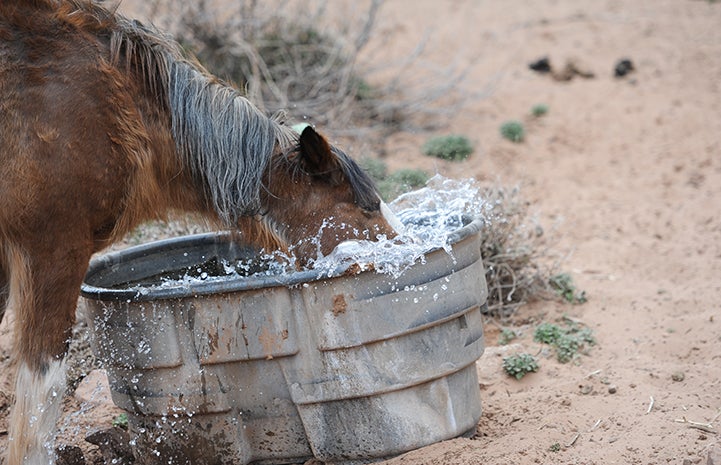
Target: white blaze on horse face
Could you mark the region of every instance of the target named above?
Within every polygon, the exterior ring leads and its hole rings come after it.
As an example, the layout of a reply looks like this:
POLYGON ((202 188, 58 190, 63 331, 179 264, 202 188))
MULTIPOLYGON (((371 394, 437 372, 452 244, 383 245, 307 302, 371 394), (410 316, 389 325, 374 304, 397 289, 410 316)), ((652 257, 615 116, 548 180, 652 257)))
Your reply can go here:
POLYGON ((394 229, 396 233, 400 234, 404 231, 404 226, 391 210, 385 202, 381 201, 380 208, 381 213, 390 226, 394 229))
POLYGON ((16 384, 16 401, 10 420, 10 439, 8 447, 8 465, 22 464, 27 465, 51 465, 55 463, 54 443, 57 420, 60 414, 60 409, 65 389, 65 367, 63 362, 58 360, 50 361, 47 369, 43 374, 33 371, 23 363, 18 369, 16 384))

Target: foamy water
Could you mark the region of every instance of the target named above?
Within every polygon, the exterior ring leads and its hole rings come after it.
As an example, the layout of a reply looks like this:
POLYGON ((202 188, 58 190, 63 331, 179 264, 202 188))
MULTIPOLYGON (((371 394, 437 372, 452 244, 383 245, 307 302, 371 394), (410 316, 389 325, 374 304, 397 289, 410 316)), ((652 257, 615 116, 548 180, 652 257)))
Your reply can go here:
MULTIPOLYGON (((452 249, 448 239, 449 235, 474 219, 486 219, 487 203, 480 195, 480 189, 474 179, 454 180, 437 175, 430 179, 424 188, 401 195, 388 206, 404 227, 393 240, 382 236, 376 241, 348 241, 341 244, 330 254, 311 261, 307 267, 318 272, 322 276, 334 276, 355 264, 363 269, 372 268, 377 272, 388 274, 396 278, 416 262, 424 263, 426 254, 437 249, 443 249, 452 256, 452 249)), ((179 278, 165 279, 155 287, 189 286, 201 282, 214 282, 248 276, 274 276, 297 271, 296 262, 291 250, 291 255, 274 252, 247 260, 221 262, 226 276, 211 276, 200 267, 179 278)), ((334 224, 329 219, 322 227, 346 227, 334 224)), ((319 244, 317 236, 309 241, 319 244)))
POLYGON ((480 197, 477 184, 474 179, 454 180, 437 175, 430 179, 424 188, 401 195, 388 206, 405 228, 393 239, 381 238, 377 241, 351 241, 341 244, 328 256, 319 258, 312 265, 314 269, 326 272, 330 275, 350 264, 371 265, 377 272, 384 273, 397 277, 416 262, 424 262, 426 253, 438 249, 443 249, 452 256, 452 250, 447 236, 475 218, 482 217, 484 202, 480 197))

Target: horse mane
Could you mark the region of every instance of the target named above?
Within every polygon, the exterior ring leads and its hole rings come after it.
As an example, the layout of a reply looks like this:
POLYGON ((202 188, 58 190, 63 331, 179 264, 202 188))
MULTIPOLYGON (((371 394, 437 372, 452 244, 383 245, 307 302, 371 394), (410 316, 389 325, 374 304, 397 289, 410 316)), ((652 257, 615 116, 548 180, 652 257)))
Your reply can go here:
POLYGON ((82 22, 85 30, 91 29, 99 37, 109 37, 110 63, 135 73, 140 79, 145 92, 168 112, 176 151, 196 182, 201 186, 222 222, 229 226, 235 225, 241 216, 252 216, 260 213, 263 176, 274 153, 294 144, 298 137, 282 120, 280 116, 269 118, 234 88, 211 75, 197 61, 186 55, 176 42, 153 27, 126 18, 114 11, 110 11, 88 0, 65 0, 59 10, 76 23, 82 22))
MULTIPOLYGON (((283 123, 281 114, 269 119, 234 88, 208 73, 196 60, 186 57, 178 45, 158 31, 147 27, 136 21, 128 21, 118 14, 118 21, 122 26, 113 37, 112 55, 116 61, 124 54, 126 61, 135 59, 135 66, 139 67, 146 79, 146 85, 152 90, 162 92, 166 89, 172 117, 172 129, 178 152, 183 156, 195 174, 204 179, 216 209, 222 220, 234 225, 239 216, 252 216, 260 213, 260 194, 263 189, 262 176, 268 166, 277 143, 281 148, 293 147, 299 136, 283 123), (240 193, 234 200, 227 197, 228 192, 240 193)), ((373 211, 379 209, 379 198, 373 180, 355 161, 339 149, 332 147, 341 171, 350 184, 357 204, 362 208, 373 211)))

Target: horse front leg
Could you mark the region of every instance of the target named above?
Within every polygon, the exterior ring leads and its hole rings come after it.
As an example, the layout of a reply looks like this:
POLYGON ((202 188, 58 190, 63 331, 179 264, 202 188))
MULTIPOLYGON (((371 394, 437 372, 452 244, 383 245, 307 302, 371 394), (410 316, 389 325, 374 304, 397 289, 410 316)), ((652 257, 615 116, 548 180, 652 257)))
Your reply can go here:
POLYGON ((48 248, 16 247, 12 249, 9 282, 9 302, 15 315, 15 327, 17 366, 15 403, 10 417, 8 454, 6 465, 46 465, 55 463, 54 443, 56 425, 65 391, 65 368, 63 360, 71 332, 80 287, 91 252, 90 248, 78 247, 75 239, 55 242, 48 248))

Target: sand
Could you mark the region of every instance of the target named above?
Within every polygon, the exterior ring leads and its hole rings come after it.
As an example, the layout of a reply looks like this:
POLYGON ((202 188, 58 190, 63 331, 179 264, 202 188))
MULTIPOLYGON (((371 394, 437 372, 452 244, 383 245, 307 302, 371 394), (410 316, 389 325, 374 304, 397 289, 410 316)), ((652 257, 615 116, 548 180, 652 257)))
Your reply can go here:
MULTIPOLYGON (((447 100, 464 102, 436 133, 401 132, 385 140, 385 160, 391 168, 414 167, 456 178, 470 177, 507 186, 518 185, 541 223, 558 235, 554 248, 566 257, 560 266, 588 296, 587 304, 542 301, 521 307, 512 321, 522 336, 509 348, 497 348, 498 322, 486 323, 487 351, 479 363, 480 389, 484 410, 476 438, 445 441, 392 459, 387 464, 500 464, 504 463, 623 464, 705 464, 709 455, 718 457, 721 417, 709 433, 677 420, 708 423, 721 409, 721 31, 721 4, 700 0, 539 0, 534 2, 397 0, 384 4, 368 53, 380 54, 390 62, 406 57, 425 36, 429 39, 420 59, 408 71, 409 76, 428 76, 450 67, 468 73, 447 100), (531 338, 534 326, 541 321, 553 321, 565 314, 591 327, 599 343, 573 363, 561 364, 531 338), (420 146, 431 134, 464 133, 477 148, 467 161, 456 164, 422 156, 420 146), (518 381, 501 372, 502 355, 514 350, 539 354, 541 370, 518 381), (529 70, 528 64, 544 56, 560 71, 570 59, 594 78, 575 76, 565 81, 529 70), (514 118, 526 125, 526 139, 515 144, 500 137, 499 125, 514 118), (636 69, 620 79, 612 74, 618 59, 629 58, 636 69), (550 111, 540 119, 530 117, 531 106, 544 103, 550 111)), ((104 422, 116 412, 106 407, 87 407, 83 416, 77 416, 78 402, 67 401, 65 424, 104 422)), ((0 345, 2 374, 8 373, 9 332, 3 324, 0 345)), ((7 395, 0 396, 0 433, 6 425, 7 395)), ((6 435, 1 435, 0 450, 6 446, 6 435)))

